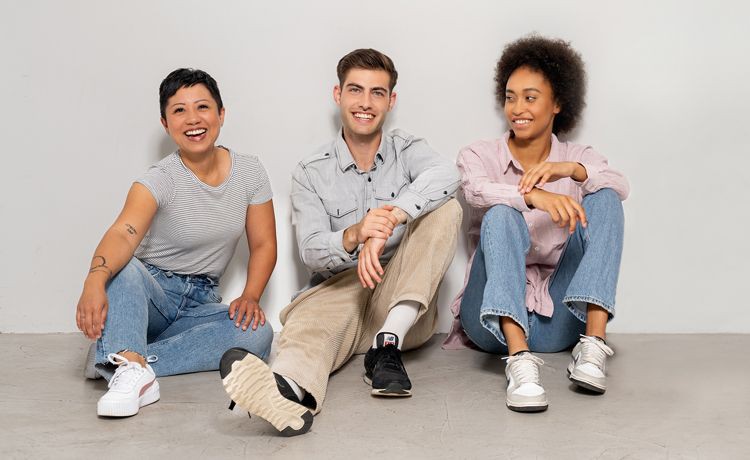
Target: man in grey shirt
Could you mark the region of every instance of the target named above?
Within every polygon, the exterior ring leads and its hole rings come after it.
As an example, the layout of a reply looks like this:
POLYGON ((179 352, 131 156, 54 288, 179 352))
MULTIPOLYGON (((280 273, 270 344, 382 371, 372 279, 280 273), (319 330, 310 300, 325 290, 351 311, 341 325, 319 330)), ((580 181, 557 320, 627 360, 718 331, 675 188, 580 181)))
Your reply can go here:
POLYGON ((309 285, 281 313, 282 328, 277 356, 271 369, 260 359, 239 348, 227 351, 220 366, 224 385, 235 403, 272 423, 284 435, 302 434, 310 429, 313 415, 321 410, 330 373, 341 367, 355 353, 365 353, 365 381, 372 386, 372 396, 411 396, 411 384, 401 359, 401 350, 419 347, 433 335, 437 324, 436 292, 454 254, 462 212, 453 196, 460 182, 454 163, 436 153, 422 140, 400 130, 385 133, 382 127, 397 98, 394 89, 398 75, 390 58, 373 49, 358 49, 340 59, 337 69, 339 83, 334 89, 334 98, 340 110, 342 128, 333 141, 299 163, 293 174, 292 189, 293 220, 302 261, 313 273, 309 285))

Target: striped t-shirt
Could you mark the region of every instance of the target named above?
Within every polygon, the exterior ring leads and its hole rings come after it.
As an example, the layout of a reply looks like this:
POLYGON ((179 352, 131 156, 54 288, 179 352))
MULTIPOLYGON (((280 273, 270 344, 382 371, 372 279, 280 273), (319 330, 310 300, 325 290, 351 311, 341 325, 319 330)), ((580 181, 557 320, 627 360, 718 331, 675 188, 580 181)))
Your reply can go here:
POLYGON ((136 181, 148 188, 157 201, 158 209, 147 233, 135 253, 136 257, 163 270, 181 274, 206 275, 216 280, 220 278, 233 255, 238 241, 244 231, 248 205, 265 203, 272 198, 271 186, 265 169, 256 156, 241 155, 229 150, 232 163, 230 173, 223 183, 215 187, 203 183, 185 165, 176 151, 149 168, 147 172, 136 181))

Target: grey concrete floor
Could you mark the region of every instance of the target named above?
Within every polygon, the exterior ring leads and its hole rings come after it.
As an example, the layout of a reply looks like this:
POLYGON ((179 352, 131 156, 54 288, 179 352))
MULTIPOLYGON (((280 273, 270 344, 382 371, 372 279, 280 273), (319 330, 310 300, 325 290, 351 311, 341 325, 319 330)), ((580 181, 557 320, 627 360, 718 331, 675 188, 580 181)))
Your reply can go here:
POLYGON ((518 414, 505 409, 503 365, 499 358, 472 350, 444 351, 439 346, 443 336, 435 336, 425 348, 405 354, 404 360, 414 385, 413 398, 384 400, 371 397, 362 379, 362 356, 356 357, 331 378, 326 404, 308 434, 293 438, 278 437, 270 425, 259 419, 225 409, 228 402, 216 372, 160 378, 162 400, 127 419, 99 419, 94 406, 106 387, 105 382, 83 380, 81 370, 88 343, 80 334, 28 335, 0 334, 0 355, 4 356, 0 382, 0 458, 158 458, 264 458, 625 458, 704 459, 750 458, 750 366, 745 352, 750 348, 750 335, 612 335, 609 340, 617 354, 610 362, 608 392, 601 396, 576 391, 566 377, 567 353, 541 355, 546 362, 541 375, 550 400, 550 410, 540 414, 518 414))

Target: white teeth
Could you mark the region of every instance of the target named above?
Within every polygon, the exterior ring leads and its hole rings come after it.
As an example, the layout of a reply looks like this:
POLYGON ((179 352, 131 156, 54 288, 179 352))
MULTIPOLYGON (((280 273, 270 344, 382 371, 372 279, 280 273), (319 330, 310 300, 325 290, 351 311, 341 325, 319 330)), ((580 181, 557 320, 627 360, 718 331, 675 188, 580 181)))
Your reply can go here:
POLYGON ((200 135, 206 132, 206 129, 201 129, 198 129, 187 131, 185 134, 189 136, 193 136, 200 135))
POLYGON ((530 120, 524 119, 522 120, 515 120, 514 123, 517 124, 526 124, 530 122, 530 120))
POLYGON ((371 119, 375 117, 371 114, 361 113, 356 113, 355 112, 354 117, 362 119, 371 119))

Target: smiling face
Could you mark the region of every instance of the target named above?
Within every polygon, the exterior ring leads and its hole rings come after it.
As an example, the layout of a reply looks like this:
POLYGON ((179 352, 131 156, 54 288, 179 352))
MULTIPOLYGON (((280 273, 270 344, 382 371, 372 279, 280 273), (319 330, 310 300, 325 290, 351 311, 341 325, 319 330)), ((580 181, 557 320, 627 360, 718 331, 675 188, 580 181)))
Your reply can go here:
POLYGON ((560 107, 556 100, 550 84, 543 74, 527 67, 520 67, 513 72, 508 80, 505 93, 504 110, 507 121, 517 140, 529 141, 541 138, 549 138, 552 133, 554 117, 560 112, 560 107))
POLYGON ((192 86, 180 88, 175 94, 168 99, 165 109, 166 118, 160 119, 167 132, 177 145, 181 153, 191 155, 198 155, 212 152, 224 120, 224 108, 218 109, 218 105, 207 88, 202 84, 197 84, 192 86))
POLYGON ((379 137, 388 112, 392 109, 396 100, 396 93, 389 91, 390 77, 389 73, 383 70, 372 70, 357 68, 353 68, 348 71, 343 83, 334 87, 334 99, 340 109, 340 114, 343 126, 344 135, 346 139, 379 137))

